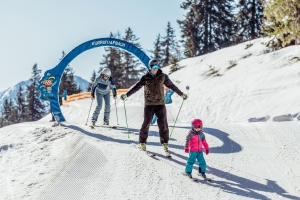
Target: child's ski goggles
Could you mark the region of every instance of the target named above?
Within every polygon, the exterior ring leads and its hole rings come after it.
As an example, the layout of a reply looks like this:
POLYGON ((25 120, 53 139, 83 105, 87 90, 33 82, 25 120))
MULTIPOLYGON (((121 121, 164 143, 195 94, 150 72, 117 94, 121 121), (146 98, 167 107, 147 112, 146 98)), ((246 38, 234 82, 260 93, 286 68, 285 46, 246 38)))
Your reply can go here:
POLYGON ((155 65, 151 67, 152 70, 156 70, 154 69, 158 70, 159 68, 159 66, 157 65, 155 65))
POLYGON ((196 125, 195 127, 194 125, 194 129, 201 129, 203 127, 201 126, 196 125))

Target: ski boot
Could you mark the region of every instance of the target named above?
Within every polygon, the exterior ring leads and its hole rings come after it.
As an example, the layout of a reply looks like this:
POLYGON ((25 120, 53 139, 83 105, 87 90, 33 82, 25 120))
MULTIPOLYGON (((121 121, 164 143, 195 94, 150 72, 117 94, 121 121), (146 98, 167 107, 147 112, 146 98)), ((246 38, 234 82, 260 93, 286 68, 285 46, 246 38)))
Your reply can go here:
POLYGON ((168 150, 168 143, 163 143, 162 146, 165 153, 165 155, 167 158, 171 158, 171 156, 168 150))
POLYGON ((186 172, 186 176, 192 179, 193 178, 191 174, 192 173, 186 172))
POLYGON ((138 148, 144 151, 146 151, 146 143, 140 143, 138 148))
POLYGON ((165 152, 168 152, 168 143, 163 143, 162 146, 165 152))
POLYGON ((204 171, 203 173, 201 169, 199 166, 199 175, 203 177, 205 180, 206 176, 204 171))
POLYGON ((104 121, 102 125, 107 126, 109 126, 109 121, 104 121))
POLYGON ((199 168, 199 176, 200 176, 206 181, 212 182, 212 179, 208 178, 207 177, 205 173, 206 172, 202 172, 200 166, 199 168))
POLYGON ((90 127, 93 129, 95 127, 95 123, 97 122, 93 121, 92 120, 90 127))

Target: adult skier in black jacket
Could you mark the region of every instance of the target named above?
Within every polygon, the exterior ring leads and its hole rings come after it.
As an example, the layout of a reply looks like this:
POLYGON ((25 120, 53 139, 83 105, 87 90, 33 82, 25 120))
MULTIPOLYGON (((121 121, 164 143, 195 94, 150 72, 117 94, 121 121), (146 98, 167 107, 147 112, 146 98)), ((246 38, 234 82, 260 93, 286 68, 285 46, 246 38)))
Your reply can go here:
POLYGON ((169 88, 170 88, 176 93, 181 96, 184 100, 187 99, 187 95, 177 88, 169 78, 168 75, 164 74, 160 68, 157 60, 152 58, 149 63, 150 70, 125 94, 121 94, 121 100, 124 100, 136 92, 144 86, 144 97, 145 101, 144 114, 144 120, 142 126, 140 130, 139 139, 139 148, 146 151, 146 144, 148 136, 148 133, 151 121, 154 114, 158 117, 157 123, 159 129, 160 141, 165 151, 168 152, 169 131, 168 126, 164 95, 164 85, 169 88))

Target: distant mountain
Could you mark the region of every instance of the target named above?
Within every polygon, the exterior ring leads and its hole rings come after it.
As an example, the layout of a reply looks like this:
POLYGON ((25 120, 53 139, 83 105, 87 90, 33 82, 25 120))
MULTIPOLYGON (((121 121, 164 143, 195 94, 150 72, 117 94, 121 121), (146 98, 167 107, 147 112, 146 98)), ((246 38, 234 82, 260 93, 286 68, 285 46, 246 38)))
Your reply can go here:
POLYGON ((7 89, 1 92, 0 93, 0 109, 2 109, 2 106, 5 100, 8 99, 13 99, 13 101, 16 97, 18 90, 19 87, 21 86, 24 91, 28 88, 26 86, 30 84, 30 80, 26 80, 28 81, 22 81, 11 87, 10 87, 7 89))
MULTIPOLYGON (((26 80, 28 81, 22 81, 11 87, 1 92, 0 93, 0 109, 2 109, 2 106, 5 100, 8 99, 15 99, 17 94, 18 88, 21 86, 23 88, 24 92, 27 88, 26 86, 30 84, 30 80, 26 80)), ((75 82, 76 82, 79 87, 80 85, 81 90, 84 92, 85 92, 88 86, 89 82, 82 78, 78 76, 74 75, 75 82)))
POLYGON ((80 87, 82 91, 82 92, 86 92, 89 84, 89 82, 79 76, 76 76, 75 74, 74 79, 78 86, 80 86, 80 87))

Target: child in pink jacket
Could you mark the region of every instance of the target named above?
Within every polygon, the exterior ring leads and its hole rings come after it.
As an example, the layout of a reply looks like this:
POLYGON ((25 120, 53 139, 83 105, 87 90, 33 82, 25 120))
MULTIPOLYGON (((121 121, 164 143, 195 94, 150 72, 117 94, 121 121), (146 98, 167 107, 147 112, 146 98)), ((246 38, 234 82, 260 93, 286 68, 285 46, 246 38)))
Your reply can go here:
POLYGON ((203 154, 203 150, 202 145, 205 149, 206 154, 209 154, 209 147, 205 139, 205 136, 202 130, 203 124, 201 120, 199 119, 194 119, 192 122, 192 128, 189 132, 186 138, 185 151, 185 153, 189 153, 189 157, 186 165, 185 172, 188 177, 192 178, 191 172, 192 173, 193 166, 196 160, 199 162, 199 173, 205 180, 206 178, 206 174, 205 176, 206 168, 206 163, 203 154))

